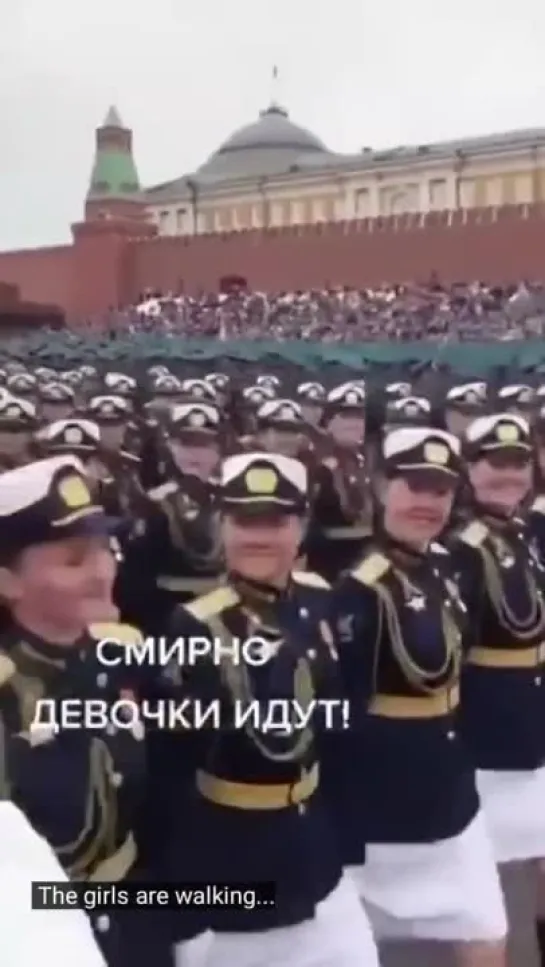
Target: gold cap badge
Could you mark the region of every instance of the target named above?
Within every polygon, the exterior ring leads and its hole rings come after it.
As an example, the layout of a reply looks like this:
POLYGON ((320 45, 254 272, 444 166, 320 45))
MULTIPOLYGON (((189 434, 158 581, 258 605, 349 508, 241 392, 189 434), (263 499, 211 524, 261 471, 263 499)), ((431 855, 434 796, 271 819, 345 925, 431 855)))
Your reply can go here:
POLYGON ((496 430, 496 435, 499 442, 508 444, 518 442, 520 439, 520 434, 518 426, 514 424, 500 424, 496 430))
POLYGON ((424 445, 424 458, 426 462, 438 466, 444 466, 448 464, 449 456, 450 451, 448 447, 441 443, 435 443, 431 442, 424 445))
POLYGON ((64 434, 65 442, 70 445, 78 445, 83 443, 84 438, 84 434, 81 428, 77 426, 67 427, 64 434))
POLYGON ((190 413, 188 419, 189 425, 195 428, 199 427, 203 427, 206 423, 206 418, 205 414, 201 411, 195 411, 190 413))
POLYGON ((252 468, 246 474, 245 479, 245 483, 248 493, 256 495, 271 495, 275 493, 277 489, 279 481, 277 473, 272 468, 252 468))
POLYGON ((66 478, 59 483, 58 492, 66 507, 73 510, 88 506, 92 503, 90 491, 82 478, 75 475, 66 478))

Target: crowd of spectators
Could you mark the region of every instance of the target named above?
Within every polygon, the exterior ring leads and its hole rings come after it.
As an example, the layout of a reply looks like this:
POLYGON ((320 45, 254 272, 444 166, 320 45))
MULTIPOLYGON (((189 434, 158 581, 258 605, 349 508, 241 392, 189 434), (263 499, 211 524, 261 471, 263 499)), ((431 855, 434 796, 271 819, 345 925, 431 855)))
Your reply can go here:
POLYGON ((385 285, 377 289, 342 287, 300 292, 261 293, 240 288, 224 294, 203 294, 197 297, 146 292, 138 304, 109 314, 105 327, 111 332, 159 332, 165 335, 230 340, 319 341, 323 343, 352 343, 386 341, 435 341, 440 343, 537 338, 545 335, 545 284, 524 282, 506 286, 493 286, 480 282, 445 285, 432 279, 426 284, 385 285))

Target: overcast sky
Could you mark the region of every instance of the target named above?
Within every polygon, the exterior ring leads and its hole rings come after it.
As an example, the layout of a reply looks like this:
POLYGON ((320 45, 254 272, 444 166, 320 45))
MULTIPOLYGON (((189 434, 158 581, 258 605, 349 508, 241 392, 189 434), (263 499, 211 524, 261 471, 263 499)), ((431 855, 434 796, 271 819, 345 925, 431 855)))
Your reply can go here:
POLYGON ((136 159, 142 184, 158 183, 193 170, 236 128, 254 119, 271 98, 273 65, 279 65, 278 96, 294 120, 312 130, 334 150, 355 152, 365 145, 381 147, 545 125, 545 2, 539 0, 314 0, 14 0, 1 3, 0 72, 0 249, 63 243, 70 238, 70 223, 80 218, 93 156, 94 132, 112 102, 116 104, 126 125, 133 127, 136 159))

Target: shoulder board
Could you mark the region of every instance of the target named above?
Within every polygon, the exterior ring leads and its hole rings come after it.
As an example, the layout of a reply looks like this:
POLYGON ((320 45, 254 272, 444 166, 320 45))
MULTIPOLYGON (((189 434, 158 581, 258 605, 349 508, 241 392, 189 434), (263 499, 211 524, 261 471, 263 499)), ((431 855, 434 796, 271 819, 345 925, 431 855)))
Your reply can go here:
POLYGON ((464 528, 459 533, 459 539, 464 543, 469 546, 476 548, 481 546, 488 535, 489 531, 485 524, 479 521, 474 521, 464 528))
POLYGON ((331 585, 317 573, 306 571, 301 571, 297 570, 292 573, 293 580, 300 585, 314 588, 325 589, 330 589, 331 585))
POLYGON ((541 495, 536 497, 530 508, 531 511, 536 513, 545 514, 545 496, 541 495))
POLYGON ((449 553, 448 549, 443 545, 438 542, 432 542, 430 545, 430 552, 438 554, 448 555, 449 553))
POLYGON ((350 572, 350 576, 361 583, 370 587, 372 587, 387 573, 391 566, 391 563, 387 557, 380 552, 374 552, 364 559, 358 567, 350 572))
POLYGON ((160 502, 166 498, 166 497, 174 495, 179 489, 177 484, 173 481, 169 481, 147 492, 147 497, 154 502, 160 502))
POLYGON ((142 634, 136 627, 126 624, 111 622, 98 622, 92 624, 88 627, 88 631, 92 638, 96 640, 106 640, 125 645, 141 643, 145 640, 142 634))
POLYGON ((16 671, 16 667, 12 660, 6 654, 0 654, 0 687, 7 683, 12 677, 16 671))
POLYGON ((234 589, 228 586, 222 586, 198 598, 190 604, 184 605, 182 609, 190 614, 198 620, 202 621, 220 614, 226 609, 235 605, 240 601, 240 597, 234 589))

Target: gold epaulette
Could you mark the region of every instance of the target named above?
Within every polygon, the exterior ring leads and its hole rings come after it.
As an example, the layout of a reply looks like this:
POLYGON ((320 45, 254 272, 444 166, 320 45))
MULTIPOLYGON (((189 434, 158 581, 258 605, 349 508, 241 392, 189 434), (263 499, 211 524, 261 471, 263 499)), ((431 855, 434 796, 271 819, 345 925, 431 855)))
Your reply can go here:
POLYGON ((0 687, 7 683, 12 677, 16 671, 16 667, 12 660, 6 654, 0 654, 0 687))
POLYGON ((535 498, 530 508, 530 511, 542 514, 545 514, 545 496, 540 495, 535 498))
POLYGON ((483 544, 489 533, 489 530, 486 525, 479 521, 473 521, 459 532, 459 538, 462 542, 471 547, 476 548, 480 547, 483 544))
POLYGON ((231 587, 226 585, 218 588, 198 598, 190 604, 184 605, 182 610, 187 612, 199 621, 205 621, 220 614, 228 608, 237 604, 240 600, 239 594, 231 587))
POLYGON ((173 481, 169 481, 161 485, 146 492, 146 496, 155 503, 160 503, 167 497, 174 495, 179 489, 177 484, 173 481))
POLYGON ((292 573, 293 580, 298 584, 309 587, 321 589, 330 589, 331 585, 323 578, 318 574, 314 572, 297 570, 292 573))
POLYGON ((357 568, 350 572, 350 576, 361 583, 371 588, 387 573, 391 566, 390 560, 383 554, 379 552, 371 552, 360 564, 357 568))
POLYGON ((144 637, 138 629, 130 625, 121 623, 111 622, 99 622, 91 624, 88 628, 88 632, 96 641, 106 640, 118 643, 122 645, 140 644, 144 641, 144 637))

